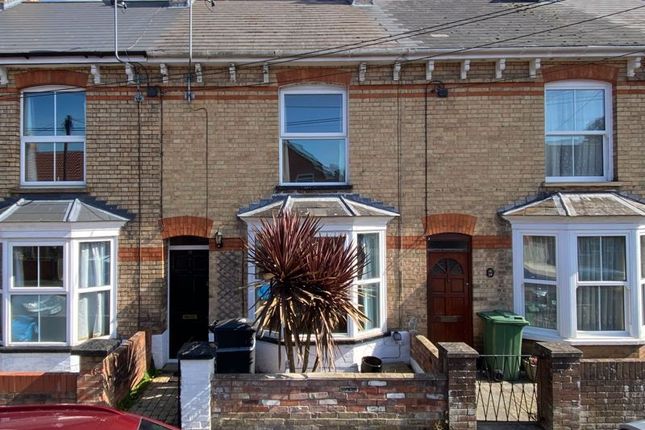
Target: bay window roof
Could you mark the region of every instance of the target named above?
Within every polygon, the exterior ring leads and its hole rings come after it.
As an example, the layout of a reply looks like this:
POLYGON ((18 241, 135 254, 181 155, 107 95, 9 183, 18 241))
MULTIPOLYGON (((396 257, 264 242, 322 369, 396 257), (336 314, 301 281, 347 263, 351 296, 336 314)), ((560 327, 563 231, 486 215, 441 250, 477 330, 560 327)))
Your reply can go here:
POLYGON ((0 224, 21 223, 107 223, 111 222, 124 223, 132 217, 124 211, 97 202, 92 202, 79 198, 68 198, 58 199, 45 197, 43 198, 20 198, 12 202, 7 202, 6 206, 0 209, 0 224))
POLYGON ((312 216, 325 218, 334 217, 395 217, 399 215, 396 209, 381 202, 354 194, 277 194, 268 199, 261 200, 241 209, 237 216, 243 219, 252 218, 268 218, 279 215, 286 210, 292 210, 303 216, 312 216))
POLYGON ((555 193, 545 198, 504 210, 501 216, 508 217, 591 217, 599 217, 632 216, 641 217, 645 216, 645 204, 633 198, 613 192, 600 192, 596 193, 555 193))

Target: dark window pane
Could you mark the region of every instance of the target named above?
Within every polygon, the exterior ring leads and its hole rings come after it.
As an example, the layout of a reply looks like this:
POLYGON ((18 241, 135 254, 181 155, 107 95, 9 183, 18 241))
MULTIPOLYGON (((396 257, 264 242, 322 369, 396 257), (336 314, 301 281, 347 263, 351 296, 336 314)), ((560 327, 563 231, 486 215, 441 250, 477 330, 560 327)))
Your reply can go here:
POLYGON ((285 131, 288 133, 341 133, 343 130, 343 117, 342 94, 287 94, 285 97, 285 105, 284 109, 285 119, 285 131))
POLYGON ((63 246, 18 246, 13 248, 13 274, 15 287, 63 287, 63 246))
POLYGON ((66 135, 81 136, 85 134, 85 92, 63 92, 56 92, 56 135, 66 135))
POLYGON ((26 143, 25 148, 25 181, 54 181, 54 143, 26 143))
POLYGON ((24 93, 24 111, 23 134, 26 136, 41 136, 54 135, 54 92, 39 92, 37 93, 24 93))
POLYGON ((38 287, 38 247, 34 246, 21 246, 13 248, 13 267, 14 287, 38 287))
POLYGON ((573 145, 574 176, 603 176, 603 136, 575 136, 572 141, 573 145))
POLYGON ((84 177, 84 143, 55 143, 56 152, 55 155, 56 171, 56 181, 82 181, 84 177))
POLYGON ((283 144, 283 173, 285 182, 345 182, 345 139, 314 139, 310 140, 300 139, 284 139, 283 144))
POLYGON ((160 425, 142 418, 138 430, 166 430, 169 428, 162 425, 160 425))
POLYGON ((40 282, 40 287, 63 287, 63 246, 39 246, 40 282))
POLYGON ((577 320, 578 330, 589 331, 621 331, 625 330, 624 302, 624 288, 620 286, 581 286, 577 290, 577 320))

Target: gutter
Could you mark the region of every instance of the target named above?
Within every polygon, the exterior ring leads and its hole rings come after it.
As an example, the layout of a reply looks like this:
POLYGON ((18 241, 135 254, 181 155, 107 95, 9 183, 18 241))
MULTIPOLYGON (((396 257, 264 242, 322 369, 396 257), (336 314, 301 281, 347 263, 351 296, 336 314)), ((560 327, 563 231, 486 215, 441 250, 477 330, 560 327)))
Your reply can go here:
MULTIPOLYGON (((572 59, 640 56, 645 54, 645 45, 627 46, 533 47, 470 49, 466 48, 444 49, 402 49, 398 48, 371 50, 354 50, 327 56, 318 54, 307 57, 307 52, 255 51, 249 55, 241 56, 239 52, 229 51, 199 51, 194 53, 192 62, 196 63, 227 66, 231 63, 270 63, 295 62, 299 64, 342 63, 354 64, 358 62, 380 63, 425 61, 431 59, 436 61, 489 60, 503 58, 511 59, 556 58, 568 58, 572 59)), ((119 63, 114 53, 106 54, 94 52, 81 52, 77 53, 63 52, 32 52, 30 53, 0 54, 0 65, 80 64, 119 63)), ((129 56, 129 61, 154 64, 187 64, 185 51, 153 51, 137 51, 129 56)))

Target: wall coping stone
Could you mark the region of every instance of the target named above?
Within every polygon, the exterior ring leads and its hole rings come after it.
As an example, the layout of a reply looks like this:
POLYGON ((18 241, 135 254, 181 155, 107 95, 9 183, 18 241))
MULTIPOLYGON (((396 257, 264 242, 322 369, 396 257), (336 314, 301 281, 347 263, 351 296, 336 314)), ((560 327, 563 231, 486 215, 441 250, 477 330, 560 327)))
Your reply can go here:
POLYGON ((475 358, 479 357, 479 353, 474 349, 468 345, 464 343, 460 342, 438 342, 438 348, 441 354, 445 354, 448 358, 475 358))
POLYGON ((31 345, 29 346, 4 346, 0 347, 0 353, 61 353, 70 353, 72 349, 70 346, 39 346, 31 345))
POLYGON ((214 374, 214 380, 257 380, 294 381, 317 380, 339 380, 376 381, 399 380, 411 380, 440 381, 447 380, 445 376, 440 374, 422 373, 371 373, 337 372, 314 372, 312 373, 286 373, 264 374, 214 374))
POLYGON ((108 355, 120 346, 121 342, 117 339, 91 339, 81 344, 71 348, 71 355, 99 357, 104 357, 108 355))
POLYGON ((582 357, 583 353, 578 349, 565 342, 537 342, 537 351, 539 356, 542 356, 556 358, 578 358, 582 357))

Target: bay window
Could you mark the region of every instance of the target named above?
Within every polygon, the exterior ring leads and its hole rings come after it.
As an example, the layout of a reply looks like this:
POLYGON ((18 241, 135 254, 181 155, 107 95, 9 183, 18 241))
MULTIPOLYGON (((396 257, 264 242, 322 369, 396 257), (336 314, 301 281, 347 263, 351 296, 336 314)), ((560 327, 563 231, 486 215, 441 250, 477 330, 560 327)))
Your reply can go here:
POLYGON ((611 152, 612 121, 611 84, 591 81, 562 81, 545 85, 545 166, 547 182, 592 181, 611 181, 611 152))

